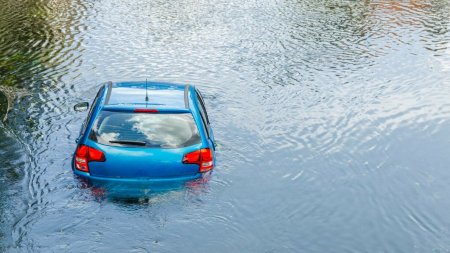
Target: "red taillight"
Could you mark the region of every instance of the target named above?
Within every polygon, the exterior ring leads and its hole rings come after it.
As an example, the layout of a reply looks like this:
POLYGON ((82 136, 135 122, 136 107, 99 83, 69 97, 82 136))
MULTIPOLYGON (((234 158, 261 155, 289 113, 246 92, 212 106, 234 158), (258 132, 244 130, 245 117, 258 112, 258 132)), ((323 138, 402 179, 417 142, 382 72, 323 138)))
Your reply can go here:
POLYGON ((193 152, 186 154, 183 159, 183 163, 188 164, 198 164, 200 167, 199 172, 206 172, 212 169, 213 167, 213 156, 212 152, 213 151, 208 148, 205 149, 197 150, 193 152))
POLYGON ((105 161, 105 158, 103 152, 90 147, 89 148, 89 161, 96 161, 101 162, 105 161))
POLYGON ((158 110, 154 109, 136 108, 138 109, 134 109, 134 112, 137 113, 158 113, 158 110))
POLYGON ((79 145, 76 152, 75 159, 75 165, 76 169, 81 170, 79 171, 89 172, 88 162, 93 161, 101 162, 105 161, 105 157, 103 152, 101 151, 85 145, 79 145))

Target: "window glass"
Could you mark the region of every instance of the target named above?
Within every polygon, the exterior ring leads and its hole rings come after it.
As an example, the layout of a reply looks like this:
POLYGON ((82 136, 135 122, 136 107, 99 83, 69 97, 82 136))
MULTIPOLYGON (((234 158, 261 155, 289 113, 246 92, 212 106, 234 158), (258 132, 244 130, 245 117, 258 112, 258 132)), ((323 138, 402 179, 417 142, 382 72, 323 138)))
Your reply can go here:
POLYGON ((204 106, 203 100, 198 90, 196 90, 197 100, 199 104, 199 108, 203 124, 203 127, 205 131, 208 138, 210 138, 209 127, 209 120, 207 115, 206 110, 204 106))
POLYGON ((201 141, 198 129, 193 119, 192 114, 188 113, 177 114, 155 113, 157 114, 149 113, 115 112, 106 111, 102 111, 95 123, 89 139, 102 144, 116 146, 139 146, 165 148, 176 148, 189 146, 200 143, 201 141))
POLYGON ((200 105, 201 112, 204 116, 206 120, 206 122, 209 124, 210 123, 209 120, 206 110, 205 105, 201 94, 198 90, 197 93, 197 97, 199 101, 200 105))
POLYGON ((104 86, 102 86, 99 90, 94 100, 91 105, 88 115, 84 123, 83 124, 83 128, 81 132, 84 133, 89 122, 95 107, 97 103, 98 99, 102 93, 104 89, 104 86))

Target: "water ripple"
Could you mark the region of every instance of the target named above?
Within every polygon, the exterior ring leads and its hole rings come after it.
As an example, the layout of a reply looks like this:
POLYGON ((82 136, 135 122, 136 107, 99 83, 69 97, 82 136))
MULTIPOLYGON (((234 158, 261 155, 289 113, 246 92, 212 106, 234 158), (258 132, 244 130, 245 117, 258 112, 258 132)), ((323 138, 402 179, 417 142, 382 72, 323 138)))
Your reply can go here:
POLYGON ((447 252, 450 246, 447 225, 449 204, 445 197, 449 190, 447 173, 450 120, 449 83, 450 65, 450 4, 446 1, 297 1, 291 0, 237 1, 162 1, 70 0, 11 1, 2 0, 0 12, 0 92, 7 94, 8 118, 0 127, 0 158, 4 167, 0 172, 0 210, 0 251, 97 251, 172 252, 193 249, 200 252, 298 252, 324 252, 332 248, 336 252, 447 252), (81 122, 86 115, 72 112, 72 105, 81 100, 91 100, 101 82, 111 80, 140 80, 147 79, 196 84, 204 93, 218 144, 218 167, 207 182, 196 182, 185 188, 134 200, 113 199, 102 196, 102 190, 88 187, 73 177, 70 168, 71 155, 81 122))

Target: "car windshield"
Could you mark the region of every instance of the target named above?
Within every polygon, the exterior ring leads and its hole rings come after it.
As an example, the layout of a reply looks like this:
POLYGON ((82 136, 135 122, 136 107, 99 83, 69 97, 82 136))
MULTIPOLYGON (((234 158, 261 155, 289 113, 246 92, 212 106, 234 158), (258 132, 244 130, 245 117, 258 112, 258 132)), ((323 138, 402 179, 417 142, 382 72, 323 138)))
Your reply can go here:
POLYGON ((117 146, 134 146, 164 148, 177 148, 189 146, 200 143, 201 141, 197 126, 194 121, 191 113, 142 113, 102 111, 95 122, 89 137, 92 140, 104 145, 117 146))

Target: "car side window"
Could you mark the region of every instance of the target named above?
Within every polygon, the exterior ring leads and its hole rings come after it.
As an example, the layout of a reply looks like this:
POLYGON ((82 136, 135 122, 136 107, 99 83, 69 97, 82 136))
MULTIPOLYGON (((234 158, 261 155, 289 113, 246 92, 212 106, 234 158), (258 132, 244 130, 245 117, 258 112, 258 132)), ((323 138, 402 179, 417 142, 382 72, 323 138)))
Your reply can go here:
POLYGON ((102 86, 99 90, 92 104, 87 117, 86 118, 84 124, 83 122, 83 127, 81 133, 79 134, 83 134, 86 130, 87 126, 89 122, 95 107, 98 101, 98 99, 103 92, 104 90, 104 86, 102 86))
POLYGON ((199 91, 195 92, 197 93, 197 97, 200 104, 200 108, 201 112, 204 116, 206 120, 206 122, 209 124, 210 123, 206 110, 203 99, 203 97, 202 97, 200 92, 199 91))
POLYGON ((198 92, 196 90, 197 100, 199 104, 199 109, 203 124, 204 128, 208 138, 210 138, 209 133, 208 124, 209 122, 207 120, 206 112, 202 103, 201 97, 200 96, 198 92))

